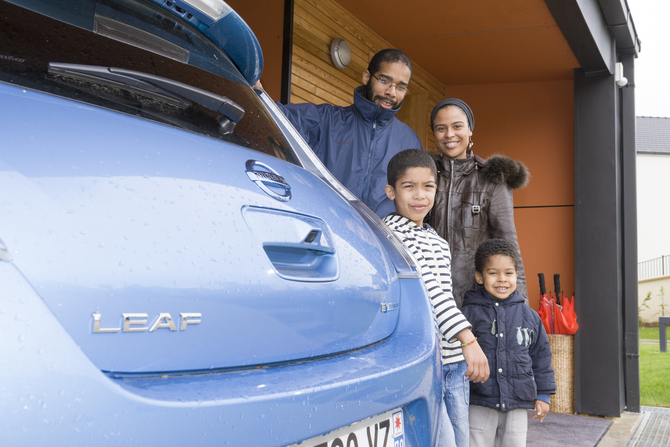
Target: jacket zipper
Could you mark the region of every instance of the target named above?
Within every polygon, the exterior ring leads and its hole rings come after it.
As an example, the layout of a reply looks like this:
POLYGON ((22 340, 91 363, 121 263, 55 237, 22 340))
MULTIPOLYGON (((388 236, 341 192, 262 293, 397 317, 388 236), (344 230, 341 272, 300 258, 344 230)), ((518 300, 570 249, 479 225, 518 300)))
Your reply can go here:
POLYGON ((366 169, 365 178, 365 182, 362 196, 362 202, 365 203, 367 199, 369 183, 369 174, 370 166, 374 144, 374 140, 376 127, 376 119, 373 123, 371 135, 371 140, 367 162, 366 169))
POLYGON ((450 180, 448 197, 447 208, 446 229, 447 241, 451 240, 450 228, 451 212, 452 192, 454 176, 454 160, 450 158, 450 180))

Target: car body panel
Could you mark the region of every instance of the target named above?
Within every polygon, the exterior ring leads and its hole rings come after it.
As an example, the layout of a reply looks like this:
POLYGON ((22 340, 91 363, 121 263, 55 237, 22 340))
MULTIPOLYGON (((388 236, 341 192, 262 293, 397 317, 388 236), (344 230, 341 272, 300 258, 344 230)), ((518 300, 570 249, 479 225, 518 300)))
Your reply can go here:
POLYGON ((393 332, 398 311, 382 312, 381 302, 398 302, 397 287, 388 283, 388 265, 383 251, 359 215, 343 199, 312 174, 273 157, 112 112, 0 84, 0 98, 14 112, 4 123, 15 131, 5 139, 6 147, 16 149, 0 153, 0 176, 5 187, 0 192, 0 213, 11 218, 0 221, 0 232, 17 265, 94 362, 104 371, 142 373, 240 367, 297 360, 355 349, 378 341, 393 332), (338 265, 338 278, 312 281, 309 271, 288 280, 274 267, 262 246, 302 241, 318 222, 332 235, 333 263, 338 265), (266 194, 245 174, 247 160, 261 160, 289 179, 293 199, 283 203, 266 194), (50 116, 47 142, 22 128, 39 112, 50 116), (183 313, 201 313, 201 322, 182 329, 178 317, 183 313), (280 233, 276 222, 284 220, 288 227, 292 222, 305 223, 301 233, 280 233), (161 313, 169 313, 175 326, 149 330, 161 313), (101 314, 101 329, 119 328, 118 333, 93 333, 93 313, 101 314), (123 313, 146 314, 145 323, 124 325, 123 313), (272 222, 273 231, 261 232, 272 222))
POLYGON ((224 373, 165 378, 111 379, 92 364, 31 286, 11 263, 0 261, 1 305, 0 324, 5 342, 0 348, 4 367, 0 369, 3 385, 0 389, 0 445, 117 445, 131 441, 135 445, 184 444, 210 445, 225 442, 232 446, 282 446, 298 442, 396 407, 404 407, 406 425, 413 428, 405 440, 408 446, 431 445, 438 399, 434 392, 441 389, 436 333, 431 310, 420 301, 424 299, 421 280, 403 281, 402 302, 408 311, 400 315, 396 332, 382 343, 325 360, 282 366, 224 373))

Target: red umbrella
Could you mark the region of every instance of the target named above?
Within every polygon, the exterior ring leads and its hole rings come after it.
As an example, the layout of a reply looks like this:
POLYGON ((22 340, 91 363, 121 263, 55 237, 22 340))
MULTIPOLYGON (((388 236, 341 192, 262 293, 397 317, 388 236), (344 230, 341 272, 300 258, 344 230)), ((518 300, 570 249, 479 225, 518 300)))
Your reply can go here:
POLYGON ((547 297, 544 276, 543 272, 538 274, 540 286, 540 298, 538 311, 537 311, 540 316, 544 326, 545 330, 547 334, 553 333, 553 322, 552 313, 553 309, 547 297))
POLYGON ((574 308, 574 291, 571 298, 564 298, 564 306, 563 313, 569 325, 569 334, 573 334, 578 330, 579 326, 576 320, 577 319, 574 308))
POLYGON ((567 334, 567 325, 564 318, 563 313, 563 309, 561 305, 560 307, 561 299, 560 274, 554 274, 554 282, 555 300, 551 299, 552 308, 554 319, 554 334, 567 334))
POLYGON ((570 299, 566 299, 563 295, 560 288, 560 274, 554 274, 554 281, 556 297, 556 301, 550 300, 554 319, 554 334, 573 335, 578 328, 576 321, 576 316, 574 312, 574 296, 570 299), (559 302, 564 302, 562 307, 559 302))
POLYGON ((563 312, 564 311, 563 307, 554 302, 552 308, 554 313, 555 323, 555 334, 560 334, 564 335, 571 334, 569 327, 569 323, 566 320, 565 316, 563 312))
POLYGON ((561 304, 560 297, 561 292, 560 281, 560 274, 554 274, 554 285, 556 297, 556 304, 560 305, 561 304))

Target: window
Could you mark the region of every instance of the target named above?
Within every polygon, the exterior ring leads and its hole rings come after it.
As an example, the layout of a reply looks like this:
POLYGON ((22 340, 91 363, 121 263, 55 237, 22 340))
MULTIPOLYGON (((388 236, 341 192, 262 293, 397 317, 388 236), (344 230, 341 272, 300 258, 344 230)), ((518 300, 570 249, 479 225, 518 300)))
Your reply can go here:
POLYGON ((95 4, 95 13, 92 19, 93 31, 71 25, 4 2, 0 3, 0 81, 124 113, 239 145, 293 162, 295 158, 274 122, 239 72, 223 53, 201 36, 196 28, 150 3, 134 2, 119 6, 100 2, 95 4), (232 101, 230 108, 235 113, 221 112, 200 98, 206 98, 207 94, 232 101), (193 94, 152 81, 153 76, 195 88, 193 94), (109 68, 117 68, 125 75, 111 76, 97 76, 96 71, 103 73, 109 68), (243 116, 235 124, 229 118, 243 111, 243 116), (63 71, 62 66, 77 68, 63 71), (127 76, 134 72, 137 76, 127 76))

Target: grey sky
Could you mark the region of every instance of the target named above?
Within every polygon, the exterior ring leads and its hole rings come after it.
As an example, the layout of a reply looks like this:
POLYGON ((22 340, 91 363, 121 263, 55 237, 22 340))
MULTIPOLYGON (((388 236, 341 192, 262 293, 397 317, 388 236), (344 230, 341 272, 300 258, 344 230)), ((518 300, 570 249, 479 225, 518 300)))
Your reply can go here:
POLYGON ((636 92, 636 116, 670 117, 670 2, 666 0, 627 0, 639 36, 642 42, 639 57, 635 62, 636 92))

